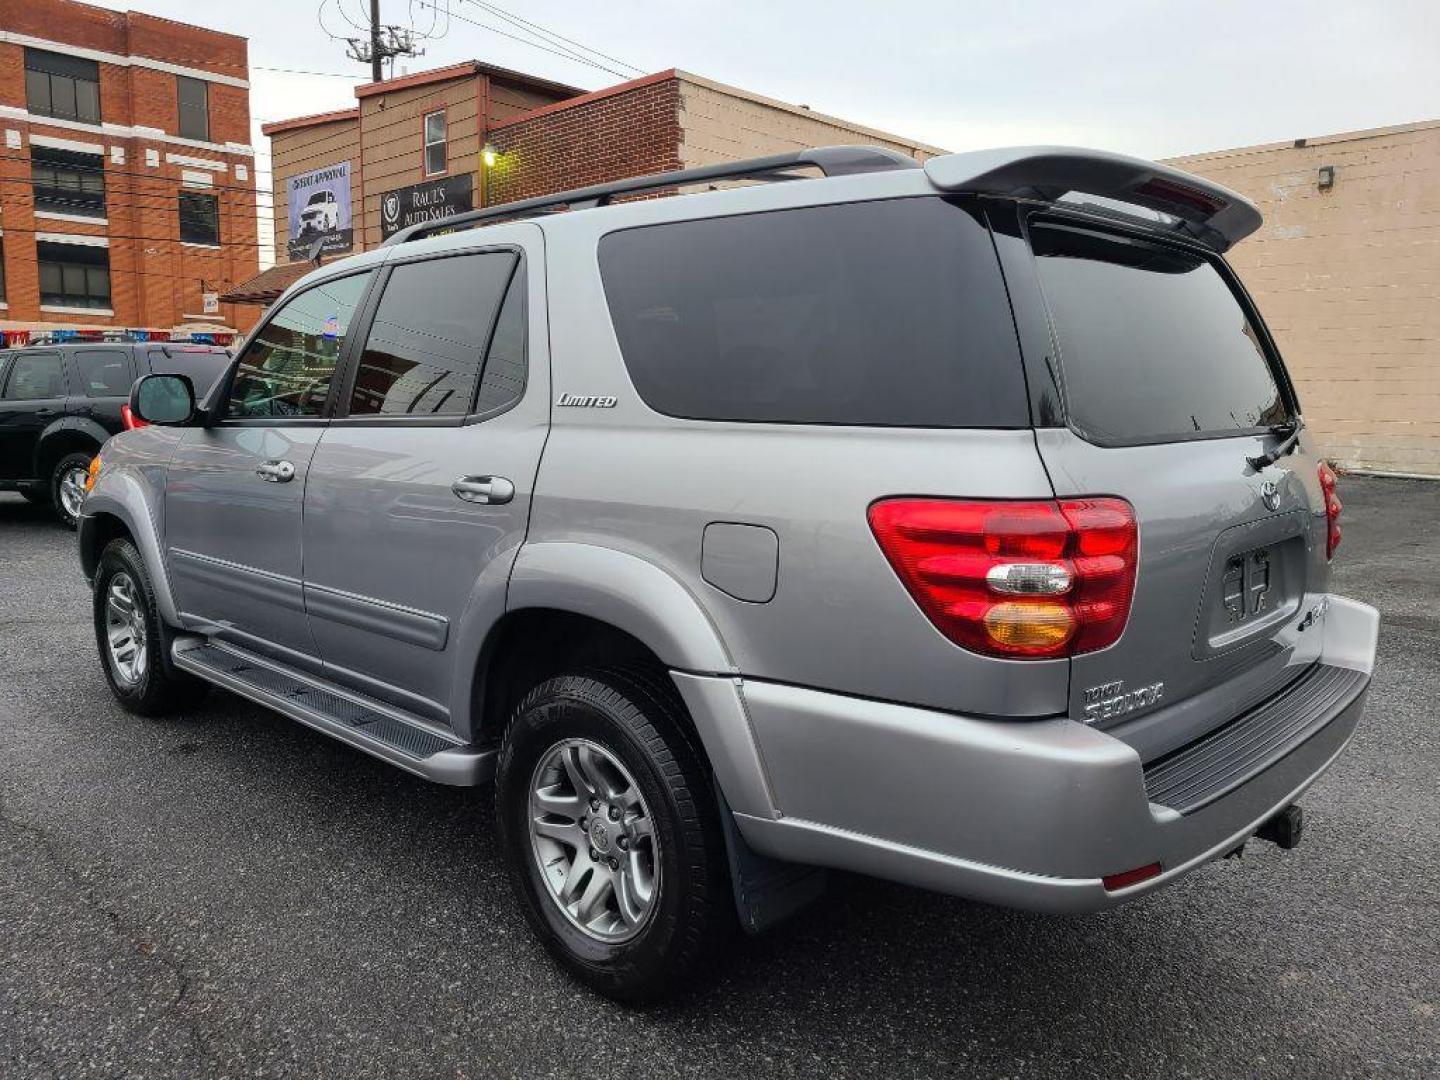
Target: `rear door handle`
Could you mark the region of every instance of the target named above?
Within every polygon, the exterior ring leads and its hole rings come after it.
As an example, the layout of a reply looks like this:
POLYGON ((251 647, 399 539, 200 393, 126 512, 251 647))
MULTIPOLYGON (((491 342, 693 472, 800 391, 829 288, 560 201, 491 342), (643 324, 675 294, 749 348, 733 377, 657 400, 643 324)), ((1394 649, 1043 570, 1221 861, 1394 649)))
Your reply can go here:
POLYGON ((462 500, 473 503, 491 505, 510 503, 514 496, 515 488, 511 481, 502 477, 490 476, 468 476, 457 479, 452 485, 452 492, 462 500))
POLYGON ((282 483, 292 481, 297 470, 292 462, 284 460, 272 460, 264 463, 256 468, 256 474, 263 480, 275 483, 282 483))

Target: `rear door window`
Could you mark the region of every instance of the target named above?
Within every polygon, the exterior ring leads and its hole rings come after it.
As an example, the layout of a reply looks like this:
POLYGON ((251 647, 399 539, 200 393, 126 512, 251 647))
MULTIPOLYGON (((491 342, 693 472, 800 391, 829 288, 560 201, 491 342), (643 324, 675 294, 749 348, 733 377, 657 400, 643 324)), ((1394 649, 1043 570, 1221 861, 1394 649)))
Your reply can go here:
POLYGON ((128 350, 112 349, 82 349, 75 352, 75 361, 82 389, 86 396, 92 398, 107 398, 127 396, 135 379, 135 374, 132 356, 128 350))
POLYGON ((817 207, 655 225, 609 234, 599 245, 600 266, 611 317, 629 374, 644 402, 663 414, 694 419, 817 424, 956 428, 1028 427, 1028 409, 1013 323, 990 235, 970 211, 936 196, 817 207))
POLYGON ((20 353, 12 362, 10 374, 4 389, 3 400, 20 401, 58 399, 67 395, 63 366, 59 353, 53 352, 20 353))
POLYGON ((349 404, 349 415, 411 416, 464 415, 471 411, 497 314, 518 259, 512 252, 486 252, 396 265, 390 275, 369 330, 349 404))
POLYGON ((1056 225, 1038 225, 1031 230, 1031 242, 1058 342, 1066 404, 1071 423, 1085 436, 1103 444, 1129 445, 1249 433, 1287 421, 1287 407, 1256 328, 1230 285, 1209 258, 1181 249, 1133 238, 1056 225))

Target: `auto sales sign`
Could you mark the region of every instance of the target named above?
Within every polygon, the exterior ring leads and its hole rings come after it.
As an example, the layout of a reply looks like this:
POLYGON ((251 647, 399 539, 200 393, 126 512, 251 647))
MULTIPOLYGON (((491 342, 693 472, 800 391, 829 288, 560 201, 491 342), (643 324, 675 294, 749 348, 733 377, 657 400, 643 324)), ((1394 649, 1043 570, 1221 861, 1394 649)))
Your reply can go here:
POLYGON ((287 178, 287 189, 289 225, 288 252, 291 260, 308 258, 316 241, 324 239, 319 253, 327 254, 351 251, 353 244, 350 189, 350 161, 346 161, 287 178))
POLYGON ((450 216, 473 208, 473 175, 465 173, 385 192, 380 201, 381 233, 384 239, 411 225, 450 216))

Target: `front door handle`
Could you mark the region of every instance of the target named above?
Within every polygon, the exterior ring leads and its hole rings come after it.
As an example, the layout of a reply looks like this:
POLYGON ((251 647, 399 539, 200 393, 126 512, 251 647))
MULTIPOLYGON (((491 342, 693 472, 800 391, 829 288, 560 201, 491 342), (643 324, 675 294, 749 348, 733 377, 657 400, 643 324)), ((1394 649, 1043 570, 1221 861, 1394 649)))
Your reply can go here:
POLYGON ((284 460, 272 460, 264 463, 256 468, 256 474, 263 480, 274 483, 282 483, 292 481, 297 470, 292 462, 284 460))
POLYGON ((462 500, 473 503, 491 505, 510 503, 514 496, 515 488, 511 481, 502 477, 490 476, 468 476, 457 479, 452 485, 452 492, 462 500))

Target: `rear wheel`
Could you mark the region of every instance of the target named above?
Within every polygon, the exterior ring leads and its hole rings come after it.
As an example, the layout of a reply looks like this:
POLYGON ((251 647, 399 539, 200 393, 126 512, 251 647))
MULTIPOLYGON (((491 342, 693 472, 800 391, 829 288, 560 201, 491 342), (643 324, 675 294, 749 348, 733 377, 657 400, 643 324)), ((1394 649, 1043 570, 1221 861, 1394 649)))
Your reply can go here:
POLYGON ((532 928, 563 965, 594 990, 624 1001, 654 1000, 681 988, 733 922, 717 809, 702 759, 686 736, 681 703, 668 684, 633 671, 562 675, 536 686, 519 705, 502 742, 495 793, 497 818, 514 891, 532 928))
POLYGON ((86 452, 76 452, 62 456, 52 469, 50 481, 50 500, 60 521, 68 527, 75 528, 85 496, 89 467, 94 454, 86 452))
POLYGON ((127 711, 148 716, 158 716, 198 704, 209 689, 206 683, 172 667, 167 656, 174 634, 160 619, 151 584, 139 552, 128 539, 116 539, 104 548, 94 580, 93 605, 94 628, 102 665, 112 693, 127 711))

